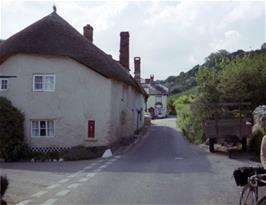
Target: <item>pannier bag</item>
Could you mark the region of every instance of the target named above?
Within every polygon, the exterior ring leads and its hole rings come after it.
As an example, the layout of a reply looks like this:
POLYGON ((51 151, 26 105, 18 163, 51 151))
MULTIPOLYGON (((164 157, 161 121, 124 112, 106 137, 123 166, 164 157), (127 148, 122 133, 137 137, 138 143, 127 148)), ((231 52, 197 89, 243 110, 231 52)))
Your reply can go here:
MULTIPOLYGON (((249 177, 255 174, 255 173, 260 174, 265 174, 266 172, 266 170, 262 167, 241 167, 235 170, 234 169, 233 175, 237 186, 245 186, 248 182, 248 177, 249 177)), ((259 183, 259 186, 265 186, 266 184, 262 183, 259 183)))

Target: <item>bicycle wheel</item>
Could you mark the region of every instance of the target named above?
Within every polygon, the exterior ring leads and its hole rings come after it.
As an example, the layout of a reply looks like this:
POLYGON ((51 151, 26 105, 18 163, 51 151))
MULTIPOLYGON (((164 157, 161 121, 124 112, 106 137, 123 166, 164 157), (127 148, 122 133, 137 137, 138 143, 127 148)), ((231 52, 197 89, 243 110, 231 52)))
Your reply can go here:
POLYGON ((266 205, 266 196, 264 196, 258 201, 257 205, 266 205))
POLYGON ((240 198, 240 205, 256 205, 256 194, 255 189, 254 189, 247 184, 242 190, 240 198))

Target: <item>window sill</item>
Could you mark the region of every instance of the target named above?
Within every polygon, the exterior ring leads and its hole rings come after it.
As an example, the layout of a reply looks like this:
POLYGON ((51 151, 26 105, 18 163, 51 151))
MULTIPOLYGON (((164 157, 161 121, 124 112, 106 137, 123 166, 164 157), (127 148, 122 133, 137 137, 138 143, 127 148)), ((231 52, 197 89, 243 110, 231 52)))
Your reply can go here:
POLYGON ((55 92, 55 90, 33 90, 33 92, 55 92))
POLYGON ((92 138, 88 138, 84 141, 96 142, 97 140, 98 139, 92 138))
POLYGON ((31 136, 31 138, 55 138, 55 136, 31 136))

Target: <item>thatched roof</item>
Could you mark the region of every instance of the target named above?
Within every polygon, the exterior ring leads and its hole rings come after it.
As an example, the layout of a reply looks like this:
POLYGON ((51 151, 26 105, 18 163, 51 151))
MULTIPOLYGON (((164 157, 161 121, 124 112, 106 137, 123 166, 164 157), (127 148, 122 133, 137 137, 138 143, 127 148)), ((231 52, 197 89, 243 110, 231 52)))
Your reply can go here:
POLYGON ((12 55, 20 53, 27 54, 43 54, 50 55, 67 56, 73 59, 98 73, 108 78, 114 79, 125 83, 134 87, 145 96, 147 96, 145 92, 129 74, 124 69, 121 65, 113 60, 112 57, 106 54, 83 36, 55 12, 54 12, 49 15, 34 23, 6 40, 0 44, 0 64, 1 64, 12 55))

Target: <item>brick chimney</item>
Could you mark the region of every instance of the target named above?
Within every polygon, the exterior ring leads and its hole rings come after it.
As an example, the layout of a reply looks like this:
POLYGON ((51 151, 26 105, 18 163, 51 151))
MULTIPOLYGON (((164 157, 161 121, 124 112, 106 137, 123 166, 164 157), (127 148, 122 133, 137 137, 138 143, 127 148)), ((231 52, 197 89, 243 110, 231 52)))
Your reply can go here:
POLYGON ((129 32, 121 32, 120 35, 120 50, 119 61, 121 65, 125 67, 125 68, 128 72, 130 71, 129 66, 129 32))
POLYGON ((135 73, 134 78, 138 83, 141 83, 141 69, 140 71, 141 67, 140 69, 141 62, 141 58, 139 57, 135 57, 134 60, 134 70, 135 68, 134 75, 135 73))
POLYGON ((87 24, 87 25, 83 27, 83 33, 84 37, 85 37, 91 42, 93 42, 93 27, 89 24, 87 24))
POLYGON ((150 84, 150 79, 145 79, 145 84, 150 84))
POLYGON ((154 81, 154 75, 152 73, 150 76, 150 83, 151 85, 154 81))

